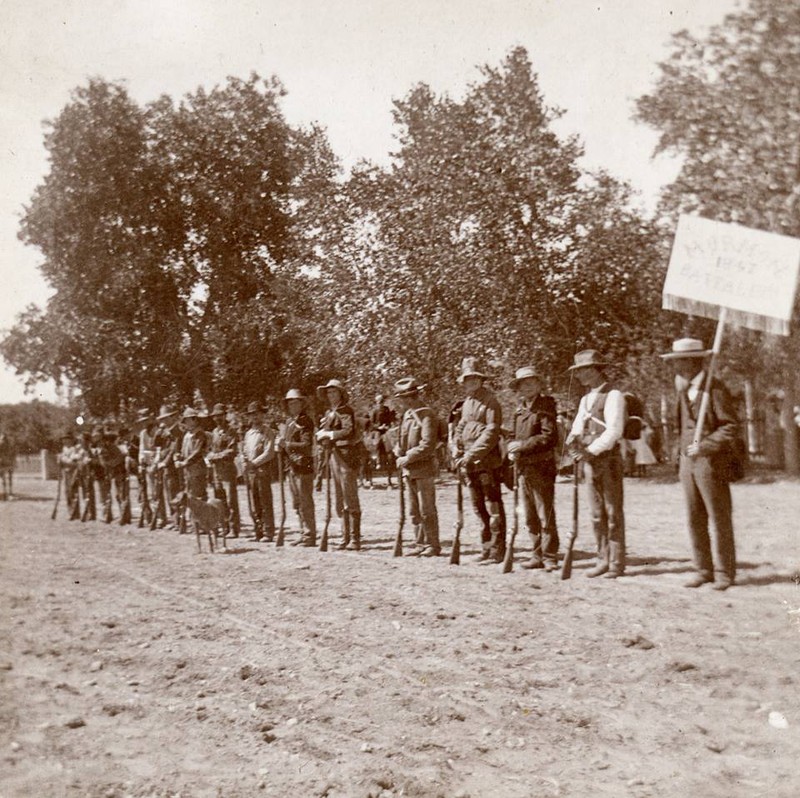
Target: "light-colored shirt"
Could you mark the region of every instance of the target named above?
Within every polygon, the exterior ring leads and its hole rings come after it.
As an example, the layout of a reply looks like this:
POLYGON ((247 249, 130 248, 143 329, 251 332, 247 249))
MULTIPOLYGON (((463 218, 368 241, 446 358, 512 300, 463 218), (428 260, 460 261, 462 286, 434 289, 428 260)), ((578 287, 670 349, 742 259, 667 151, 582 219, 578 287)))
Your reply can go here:
POLYGON ((243 444, 243 454, 245 461, 256 467, 263 465, 273 458, 275 454, 274 449, 274 433, 270 430, 251 427, 245 433, 243 444))
POLYGON ((705 373, 702 369, 698 374, 693 377, 689 384, 687 391, 687 395, 690 402, 694 402, 698 395, 702 389, 705 377, 705 373))
MULTIPOLYGON (((601 434, 585 448, 588 453, 595 456, 611 449, 618 444, 623 435, 626 418, 626 410, 624 397, 621 391, 614 389, 608 391, 603 411, 603 418, 602 423, 605 428, 601 434)), ((606 383, 600 386, 592 389, 581 398, 578 410, 571 428, 570 437, 580 437, 583 433, 586 422, 592 417, 592 411, 600 393, 605 393, 606 383)))

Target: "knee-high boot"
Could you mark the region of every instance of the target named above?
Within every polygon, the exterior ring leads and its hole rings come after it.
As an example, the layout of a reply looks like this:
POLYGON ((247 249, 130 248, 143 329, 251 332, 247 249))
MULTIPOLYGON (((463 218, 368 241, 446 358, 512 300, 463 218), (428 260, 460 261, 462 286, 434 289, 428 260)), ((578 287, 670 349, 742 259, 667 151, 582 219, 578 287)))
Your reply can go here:
POLYGON ((361 512, 351 512, 352 520, 352 526, 353 548, 356 550, 360 550, 361 546, 361 512))
POLYGON ((351 534, 350 513, 345 510, 342 515, 342 525, 343 539, 337 548, 341 550, 346 549, 350 543, 351 539, 351 534))

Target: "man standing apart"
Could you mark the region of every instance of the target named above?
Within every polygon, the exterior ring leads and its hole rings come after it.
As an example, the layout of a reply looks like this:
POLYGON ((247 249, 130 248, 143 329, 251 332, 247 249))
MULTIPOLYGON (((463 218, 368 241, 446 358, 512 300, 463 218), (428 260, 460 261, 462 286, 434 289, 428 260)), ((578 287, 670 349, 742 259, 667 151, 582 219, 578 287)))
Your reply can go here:
POLYGON ((335 488, 336 513, 342 518, 343 538, 338 548, 345 549, 350 546, 352 533, 352 547, 359 551, 361 546, 361 511, 358 493, 358 477, 360 454, 357 446, 358 430, 354 411, 347 402, 347 393, 341 381, 332 378, 326 385, 317 387, 317 397, 328 402, 329 409, 323 417, 316 437, 327 449, 326 455, 329 459, 331 477, 335 488))
POLYGON ((215 404, 212 410, 211 417, 215 425, 211 434, 210 449, 207 458, 211 465, 215 497, 225 500, 227 506, 229 526, 233 538, 239 538, 241 524, 237 488, 237 472, 235 463, 238 441, 235 433, 228 422, 223 404, 215 404))
POLYGON ((437 471, 436 450, 438 439, 438 418, 430 407, 425 406, 420 396, 423 387, 412 377, 406 377, 396 382, 394 396, 401 404, 404 410, 399 433, 397 464, 408 484, 410 501, 410 517, 415 529, 421 531, 417 539, 425 545, 419 553, 421 557, 435 557, 441 553, 435 491, 435 479, 437 471))
POLYGON ((739 433, 737 417, 730 394, 724 384, 714 379, 711 384, 708 404, 699 442, 694 444, 697 419, 706 381, 705 358, 711 354, 698 339, 685 338, 673 342, 672 351, 661 356, 672 363, 678 399, 676 416, 680 445, 679 476, 685 495, 691 541, 697 575, 684 586, 694 589, 710 582, 715 590, 724 591, 734 583, 736 571, 731 492, 727 472, 727 466, 734 442, 739 433), (713 558, 708 530, 709 516, 715 529, 715 554, 713 558))
POLYGON ((558 437, 555 400, 550 396, 541 394, 542 380, 535 368, 527 366, 518 369, 509 386, 518 393, 519 403, 514 416, 513 439, 508 446, 508 454, 518 469, 519 489, 527 527, 533 544, 532 557, 522 568, 554 571, 557 567, 559 540, 556 525, 554 503, 556 470, 555 453, 558 437))
POLYGON ((271 483, 268 464, 275 457, 274 435, 265 422, 264 409, 258 402, 251 402, 247 407, 248 428, 245 434, 243 446, 243 455, 246 477, 248 481, 255 534, 255 541, 259 541, 266 537, 267 542, 272 542, 274 535, 274 513, 271 483))
POLYGON ((477 358, 467 356, 462 363, 462 372, 458 379, 462 385, 466 396, 461 409, 461 416, 456 428, 455 441, 458 454, 455 464, 455 470, 464 469, 467 478, 474 510, 482 524, 481 534, 482 550, 479 561, 483 563, 500 563, 504 560, 506 540, 506 520, 501 493, 502 477, 501 473, 502 457, 499 444, 502 421, 502 409, 493 392, 483 385, 488 377, 479 368, 477 358))
POLYGON ((580 383, 590 390, 582 397, 566 443, 570 447, 574 459, 583 461, 588 489, 589 507, 597 545, 597 563, 586 575, 591 578, 603 575, 607 578, 616 578, 624 574, 626 562, 623 487, 624 467, 619 443, 623 436, 626 418, 624 394, 608 382, 605 371, 608 365, 597 350, 589 349, 577 353, 570 368, 580 383))
POLYGON ((298 389, 290 389, 285 396, 285 402, 288 415, 282 433, 276 442, 285 454, 285 460, 289 465, 289 483, 294 505, 300 518, 302 527, 302 538, 297 545, 313 548, 316 544, 316 533, 315 510, 313 497, 314 467, 313 449, 314 429, 313 422, 305 410, 306 399, 298 389))

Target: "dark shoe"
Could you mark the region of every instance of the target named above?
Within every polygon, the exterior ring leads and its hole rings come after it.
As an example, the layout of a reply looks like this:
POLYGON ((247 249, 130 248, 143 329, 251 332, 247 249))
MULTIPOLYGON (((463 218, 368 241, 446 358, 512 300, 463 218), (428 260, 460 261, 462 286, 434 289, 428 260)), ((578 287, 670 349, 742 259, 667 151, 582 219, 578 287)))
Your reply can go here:
POLYGON ((699 574, 683 584, 684 587, 693 589, 698 588, 714 580, 710 578, 699 574))
POLYGON ((586 576, 589 578, 594 578, 606 574, 609 570, 609 566, 606 564, 599 564, 587 571, 586 576))
POLYGON ((521 568, 531 570, 542 569, 546 567, 543 562, 539 560, 531 559, 521 565, 521 568))

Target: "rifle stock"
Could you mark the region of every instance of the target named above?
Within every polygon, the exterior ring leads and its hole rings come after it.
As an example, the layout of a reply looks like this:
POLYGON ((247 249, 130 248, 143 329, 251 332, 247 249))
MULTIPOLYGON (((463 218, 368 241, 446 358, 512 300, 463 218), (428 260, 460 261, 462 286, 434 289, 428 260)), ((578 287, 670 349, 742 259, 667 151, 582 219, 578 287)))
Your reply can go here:
POLYGON ((519 523, 519 480, 518 465, 515 460, 513 463, 513 511, 514 515, 512 529, 512 535, 504 557, 503 568, 503 573, 510 573, 513 569, 514 545, 518 533, 519 523))
POLYGON ((330 450, 328 447, 324 461, 324 472, 326 492, 326 512, 325 521, 320 543, 320 552, 328 552, 328 544, 329 528, 331 520, 332 511, 331 504, 331 485, 330 462, 330 450))
POLYGON ((402 468, 398 468, 397 472, 399 487, 399 523, 394 546, 393 557, 401 557, 403 554, 403 531, 405 523, 406 514, 405 503, 405 485, 402 468))
POLYGON ((55 503, 51 515, 51 520, 55 520, 57 515, 58 506, 60 501, 62 488, 63 476, 63 471, 64 471, 63 467, 59 469, 57 492, 55 503))
POLYGON ((457 516, 455 524, 455 530, 450 559, 450 565, 460 565, 460 538, 463 527, 464 518, 463 517, 463 490, 462 477, 459 470, 456 474, 457 480, 457 516))
POLYGON ((572 518, 573 522, 572 529, 568 542, 562 566, 561 575, 561 580, 566 580, 571 578, 574 545, 578 534, 579 487, 579 466, 577 460, 573 466, 573 508, 572 518))
POLYGON ((281 513, 279 527, 276 538, 276 547, 280 547, 284 546, 286 515, 286 503, 284 479, 284 468, 282 452, 279 450, 277 453, 277 459, 280 495, 281 507, 281 513))

